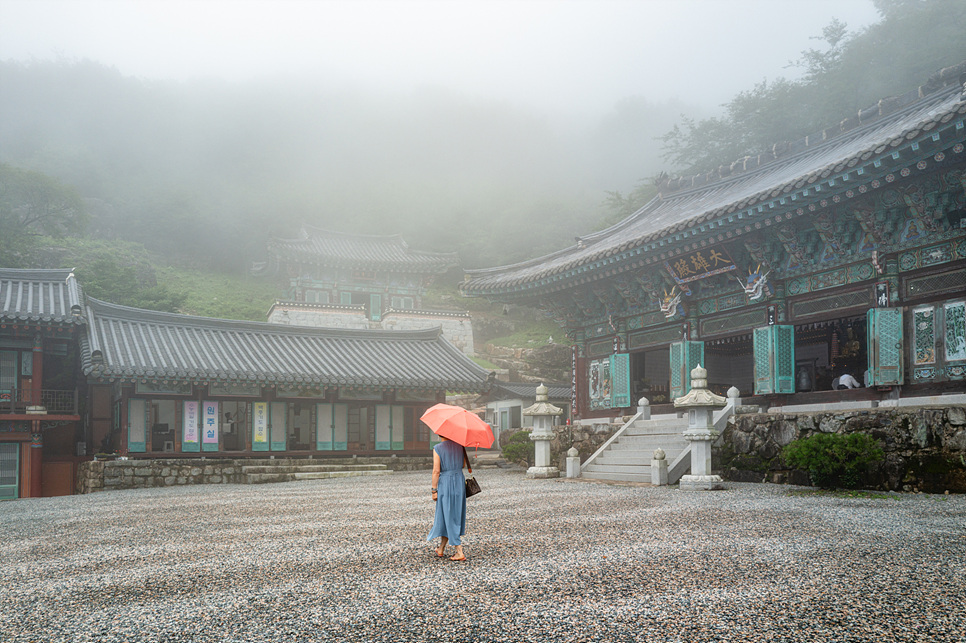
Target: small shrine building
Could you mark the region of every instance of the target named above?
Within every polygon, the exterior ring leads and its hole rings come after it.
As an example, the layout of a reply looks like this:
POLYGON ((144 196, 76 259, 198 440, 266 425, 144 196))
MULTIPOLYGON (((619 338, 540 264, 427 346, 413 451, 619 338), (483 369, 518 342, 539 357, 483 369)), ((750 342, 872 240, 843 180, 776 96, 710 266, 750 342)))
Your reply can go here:
POLYGON ((720 394, 735 385, 744 397, 765 396, 776 405, 827 403, 843 393, 830 391, 847 374, 868 385, 848 395, 871 400, 966 391, 966 65, 941 70, 923 86, 905 95, 883 100, 835 127, 701 176, 661 180, 659 195, 631 216, 606 230, 579 238, 572 247, 516 265, 467 271, 462 294, 539 306, 563 326, 574 345, 572 394, 575 413, 584 419, 629 413, 642 395, 659 407, 689 391, 688 373, 699 363, 707 368, 710 388, 720 394))
POLYGON ((258 265, 255 274, 274 276, 285 290, 284 298, 276 301, 269 312, 268 320, 273 323, 336 328, 375 328, 409 330, 441 326, 445 338, 468 355, 474 352, 471 318, 467 312, 424 309, 423 296, 433 280, 459 265, 457 253, 436 253, 412 250, 399 235, 362 235, 329 231, 305 225, 296 239, 271 239, 267 246, 269 261, 258 265))

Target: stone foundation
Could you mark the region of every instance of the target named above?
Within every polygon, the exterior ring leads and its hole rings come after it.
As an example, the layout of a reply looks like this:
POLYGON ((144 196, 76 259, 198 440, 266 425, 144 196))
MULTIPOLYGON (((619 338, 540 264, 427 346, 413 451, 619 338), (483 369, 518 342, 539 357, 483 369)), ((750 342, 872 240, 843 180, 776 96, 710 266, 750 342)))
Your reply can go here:
POLYGON ((244 484, 249 482, 242 467, 259 465, 286 466, 297 464, 334 464, 339 465, 362 464, 381 464, 394 471, 432 470, 432 458, 421 457, 388 456, 384 457, 336 458, 328 459, 260 458, 238 459, 154 459, 104 460, 83 462, 78 465, 76 493, 81 494, 112 490, 203 484, 244 484))
POLYGON ((764 414, 738 414, 731 420, 715 446, 715 467, 726 479, 738 481, 764 481, 805 485, 810 484, 807 473, 789 469, 781 459, 782 449, 795 439, 806 438, 815 433, 867 433, 877 440, 885 453, 885 457, 863 486, 885 490, 966 493, 966 410, 962 407, 934 408, 925 407, 913 409, 877 409, 830 413, 764 414))

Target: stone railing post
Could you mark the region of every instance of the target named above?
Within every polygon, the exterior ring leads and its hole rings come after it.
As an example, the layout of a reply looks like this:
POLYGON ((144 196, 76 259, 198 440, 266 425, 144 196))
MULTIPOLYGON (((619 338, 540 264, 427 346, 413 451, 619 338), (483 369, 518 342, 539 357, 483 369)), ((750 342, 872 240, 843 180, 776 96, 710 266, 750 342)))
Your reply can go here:
POLYGON ((580 477, 580 461, 578 449, 572 447, 567 451, 566 466, 566 478, 576 478, 580 477))
POLYGON ((651 463, 651 484, 658 486, 666 486, 668 483, 668 465, 665 452, 660 447, 654 451, 651 463))
POLYGON ((638 402, 638 412, 640 415, 639 419, 644 420, 651 420, 651 412, 649 400, 642 396, 638 402))

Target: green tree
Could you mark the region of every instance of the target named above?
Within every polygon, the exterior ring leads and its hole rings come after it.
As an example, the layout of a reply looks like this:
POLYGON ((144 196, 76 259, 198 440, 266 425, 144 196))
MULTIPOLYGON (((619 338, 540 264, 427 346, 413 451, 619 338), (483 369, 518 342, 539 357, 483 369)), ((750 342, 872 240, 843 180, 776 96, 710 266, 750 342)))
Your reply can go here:
POLYGON ((45 174, 0 163, 0 265, 11 267, 25 267, 29 265, 37 248, 41 236, 60 237, 81 232, 87 221, 87 214, 82 200, 74 189, 45 174))
POLYGON ((600 229, 614 224, 632 215, 657 195, 658 189, 654 180, 640 180, 626 196, 619 191, 608 191, 602 205, 609 213, 600 223, 600 229))
POLYGON ((835 19, 814 38, 824 45, 807 49, 791 66, 803 70, 800 80, 779 79, 760 83, 750 90, 741 92, 725 105, 724 115, 701 120, 686 118, 662 137, 664 158, 682 172, 688 174, 705 173, 730 164, 744 157, 770 153, 773 146, 800 139, 830 127, 874 104, 880 99, 914 90, 937 70, 966 61, 966 0, 874 0, 882 19, 859 32, 849 32, 845 23, 835 19))
MULTIPOLYGON (((163 285, 143 285, 144 278, 139 278, 137 266, 133 263, 124 263, 111 256, 99 253, 81 262, 75 271, 87 294, 95 298, 118 304, 166 312, 178 312, 185 299, 184 293, 175 292, 163 285)), ((153 281, 153 270, 149 278, 153 281)))

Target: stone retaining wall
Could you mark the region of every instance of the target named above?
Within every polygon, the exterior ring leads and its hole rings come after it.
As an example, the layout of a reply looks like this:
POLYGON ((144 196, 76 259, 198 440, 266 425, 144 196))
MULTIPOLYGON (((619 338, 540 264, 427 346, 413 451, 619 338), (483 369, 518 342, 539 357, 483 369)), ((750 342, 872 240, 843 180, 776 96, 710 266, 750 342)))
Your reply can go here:
POLYGON ((726 479, 738 481, 763 481, 810 485, 807 473, 790 469, 781 459, 782 448, 794 440, 818 433, 866 433, 876 439, 885 452, 885 458, 867 480, 866 487, 893 490, 966 493, 966 410, 962 407, 933 408, 925 407, 905 409, 877 409, 830 413, 758 414, 736 415, 715 444, 714 467, 726 479))
POLYGON ((424 470, 432 468, 432 458, 418 456, 388 456, 384 457, 334 458, 330 459, 260 458, 236 459, 142 459, 89 461, 78 464, 76 493, 83 494, 109 490, 203 484, 243 484, 249 482, 241 468, 247 466, 289 466, 301 464, 349 465, 354 464, 382 464, 394 471, 424 470))

